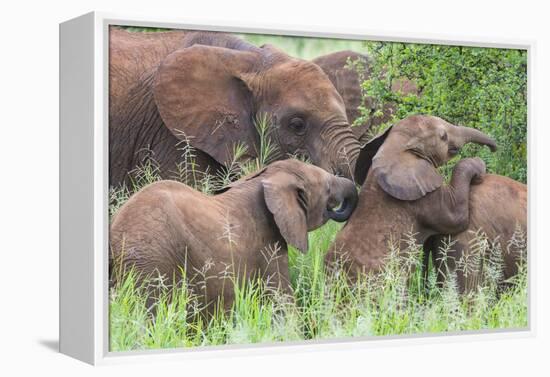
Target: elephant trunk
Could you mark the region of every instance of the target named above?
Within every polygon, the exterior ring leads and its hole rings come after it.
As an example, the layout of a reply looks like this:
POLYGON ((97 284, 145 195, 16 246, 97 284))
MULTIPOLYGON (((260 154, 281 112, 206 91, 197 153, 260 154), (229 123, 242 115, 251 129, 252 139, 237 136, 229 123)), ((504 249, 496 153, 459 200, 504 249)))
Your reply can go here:
POLYGON ((328 128, 328 132, 324 133, 323 139, 326 144, 326 150, 325 155, 330 158, 329 166, 332 173, 351 179, 355 170, 355 166, 360 150, 360 145, 357 138, 348 124, 342 124, 328 128))
POLYGON ((349 179, 341 177, 335 177, 336 183, 334 186, 334 190, 332 199, 330 202, 339 204, 338 209, 327 205, 327 216, 334 221, 341 222, 347 221, 353 212, 358 202, 358 197, 357 190, 354 183, 349 179))
POLYGON ((458 126, 458 131, 460 143, 459 148, 466 144, 472 142, 481 145, 485 145, 489 147, 492 152, 496 151, 497 148, 496 143, 493 139, 480 131, 474 128, 468 127, 458 126))

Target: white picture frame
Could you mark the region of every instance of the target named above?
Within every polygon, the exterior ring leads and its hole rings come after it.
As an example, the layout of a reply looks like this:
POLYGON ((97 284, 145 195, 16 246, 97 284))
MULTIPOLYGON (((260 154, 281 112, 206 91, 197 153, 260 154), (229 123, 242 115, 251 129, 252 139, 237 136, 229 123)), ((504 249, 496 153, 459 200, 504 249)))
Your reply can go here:
MULTIPOLYGON (((108 336, 108 176, 108 33, 110 25, 188 29, 350 39, 410 42, 487 47, 526 49, 528 56, 528 156, 533 154, 533 128, 531 124, 531 104, 532 61, 535 45, 533 41, 426 35, 412 32, 407 34, 340 29, 324 30, 284 25, 256 25, 251 22, 246 25, 222 22, 189 23, 185 19, 169 18, 147 18, 125 15, 92 12, 60 24, 60 352, 91 364, 105 364, 136 361, 150 358, 169 359, 220 357, 333 349, 340 350, 358 347, 378 347, 397 345, 535 336, 535 326, 533 294, 534 269, 529 269, 529 324, 527 329, 482 331, 404 336, 361 338, 270 344, 109 353, 108 336)), ((532 167, 529 163, 529 234, 533 226, 533 180, 532 167)), ((536 251, 529 247, 528 262, 531 267, 535 263, 536 251)))

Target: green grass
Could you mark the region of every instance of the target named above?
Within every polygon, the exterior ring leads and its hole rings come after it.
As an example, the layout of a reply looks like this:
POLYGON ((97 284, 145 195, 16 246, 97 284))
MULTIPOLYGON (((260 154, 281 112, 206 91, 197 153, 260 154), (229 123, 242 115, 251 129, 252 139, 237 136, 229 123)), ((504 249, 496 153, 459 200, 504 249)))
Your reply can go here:
POLYGON ((498 295, 495 283, 488 277, 476 292, 460 296, 452 282, 441 288, 435 286, 434 270, 429 272, 428 289, 424 289, 423 278, 420 268, 420 250, 412 246, 408 257, 399 256, 396 251, 391 251, 385 271, 381 275, 365 277, 354 285, 348 284, 342 270, 326 273, 323 261, 325 252, 341 226, 332 222, 309 235, 310 249, 306 255, 290 248, 290 276, 295 295, 294 301, 290 301, 283 295, 269 290, 258 281, 247 284, 236 284, 236 300, 230 313, 218 313, 206 323, 199 315, 200 305, 185 286, 166 294, 156 304, 156 317, 153 321, 146 310, 143 290, 135 285, 135 275, 130 272, 118 287, 111 289, 110 320, 110 339, 111 351, 258 343, 370 336, 436 333, 452 331, 492 329, 522 328, 527 326, 527 283, 525 269, 517 278, 514 287, 498 295), (417 267, 414 273, 408 274, 410 266, 417 267))

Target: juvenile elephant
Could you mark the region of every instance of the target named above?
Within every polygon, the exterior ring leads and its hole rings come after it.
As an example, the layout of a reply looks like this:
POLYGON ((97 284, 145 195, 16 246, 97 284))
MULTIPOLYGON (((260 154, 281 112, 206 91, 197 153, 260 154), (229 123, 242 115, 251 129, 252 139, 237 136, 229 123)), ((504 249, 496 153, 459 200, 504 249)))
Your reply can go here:
POLYGON ((484 263, 489 260, 499 260, 490 255, 499 247, 502 265, 496 269, 502 268, 502 274, 499 278, 501 284, 517 274, 520 263, 525 262, 527 223, 527 185, 503 176, 487 174, 483 176, 481 184, 472 186, 470 194, 470 220, 468 229, 452 236, 446 235, 437 235, 430 237, 424 245, 425 258, 424 269, 427 271, 430 254, 437 274, 437 281, 441 284, 447 277, 449 273, 456 273, 458 288, 461 293, 473 290, 478 286, 485 269, 484 263), (480 246, 480 237, 484 237, 488 242, 487 247, 480 246), (447 251, 446 243, 450 247, 447 251))
POLYGON ((355 174, 356 182, 362 184, 357 208, 346 225, 338 234, 326 257, 326 262, 330 264, 340 260, 349 271, 352 279, 360 272, 378 272, 383 265, 391 243, 396 243, 399 248, 405 247, 404 235, 409 232, 415 235, 417 244, 423 244, 428 237, 437 234, 455 234, 464 230, 468 227, 470 187, 473 180, 480 177, 485 171, 485 165, 480 158, 467 158, 457 162, 449 185, 443 185, 443 178, 436 169, 458 153, 463 145, 470 142, 489 146, 492 151, 496 149, 495 141, 476 129, 452 125, 439 117, 416 115, 402 120, 364 146, 360 153, 355 174))
MULTIPOLYGON (((234 297, 233 285, 228 281, 231 277, 243 282, 243 278, 260 277, 271 287, 280 289, 288 294, 292 292, 289 281, 287 245, 291 244, 304 253, 308 248, 307 233, 321 226, 330 219, 341 222, 348 219, 357 202, 357 191, 352 181, 332 175, 317 167, 295 160, 276 161, 258 172, 231 184, 225 192, 214 196, 208 196, 182 183, 171 181, 161 181, 147 186, 130 198, 115 215, 111 225, 110 240, 111 281, 116 284, 119 269, 124 270, 134 267, 142 280, 162 276, 168 284, 181 281, 184 270, 187 282, 212 310, 221 298, 226 309, 231 307, 234 297), (206 288, 201 291, 200 284, 205 284, 206 288)), ((152 306, 154 298, 152 292, 147 305, 152 306)))
MULTIPOLYGON (((395 111, 395 104, 388 102, 381 105, 382 115, 375 115, 377 107, 372 98, 368 97, 363 98, 361 83, 371 77, 371 67, 372 61, 369 56, 349 50, 343 50, 318 57, 312 61, 321 67, 342 97, 346 107, 346 111, 349 122, 355 126, 352 129, 361 142, 366 138, 366 131, 372 126, 377 126, 390 120, 395 111), (363 106, 367 112, 367 119, 359 124, 355 124, 357 119, 361 116, 359 106, 363 106)), ((392 84, 391 91, 407 94, 419 94, 417 86, 412 81, 405 79, 395 79, 392 84)))
POLYGON ((271 160, 278 160, 297 155, 308 158, 314 164, 328 171, 351 178, 359 149, 359 144, 348 123, 342 98, 322 70, 314 63, 291 57, 271 45, 257 47, 231 35, 207 32, 169 32, 153 37, 145 33, 130 33, 120 30, 112 30, 110 37, 110 184, 115 185, 125 181, 129 172, 141 163, 141 151, 147 150, 158 163, 162 178, 177 176, 182 160, 181 146, 187 141, 196 149, 196 170, 203 172, 208 169, 212 173, 230 163, 238 145, 247 147, 242 160, 258 157, 261 148, 257 122, 262 119, 270 123, 269 136, 275 148, 271 160))

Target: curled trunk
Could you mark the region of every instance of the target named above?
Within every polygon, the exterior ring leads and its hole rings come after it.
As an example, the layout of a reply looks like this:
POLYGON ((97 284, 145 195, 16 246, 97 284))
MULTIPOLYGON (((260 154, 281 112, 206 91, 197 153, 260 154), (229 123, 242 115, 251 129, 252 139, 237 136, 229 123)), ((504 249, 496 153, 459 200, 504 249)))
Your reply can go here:
POLYGON ((358 194, 354 183, 348 179, 341 177, 336 177, 335 192, 333 193, 335 202, 341 205, 337 209, 331 208, 327 208, 327 214, 330 219, 339 222, 347 221, 355 209, 358 201, 358 194))

